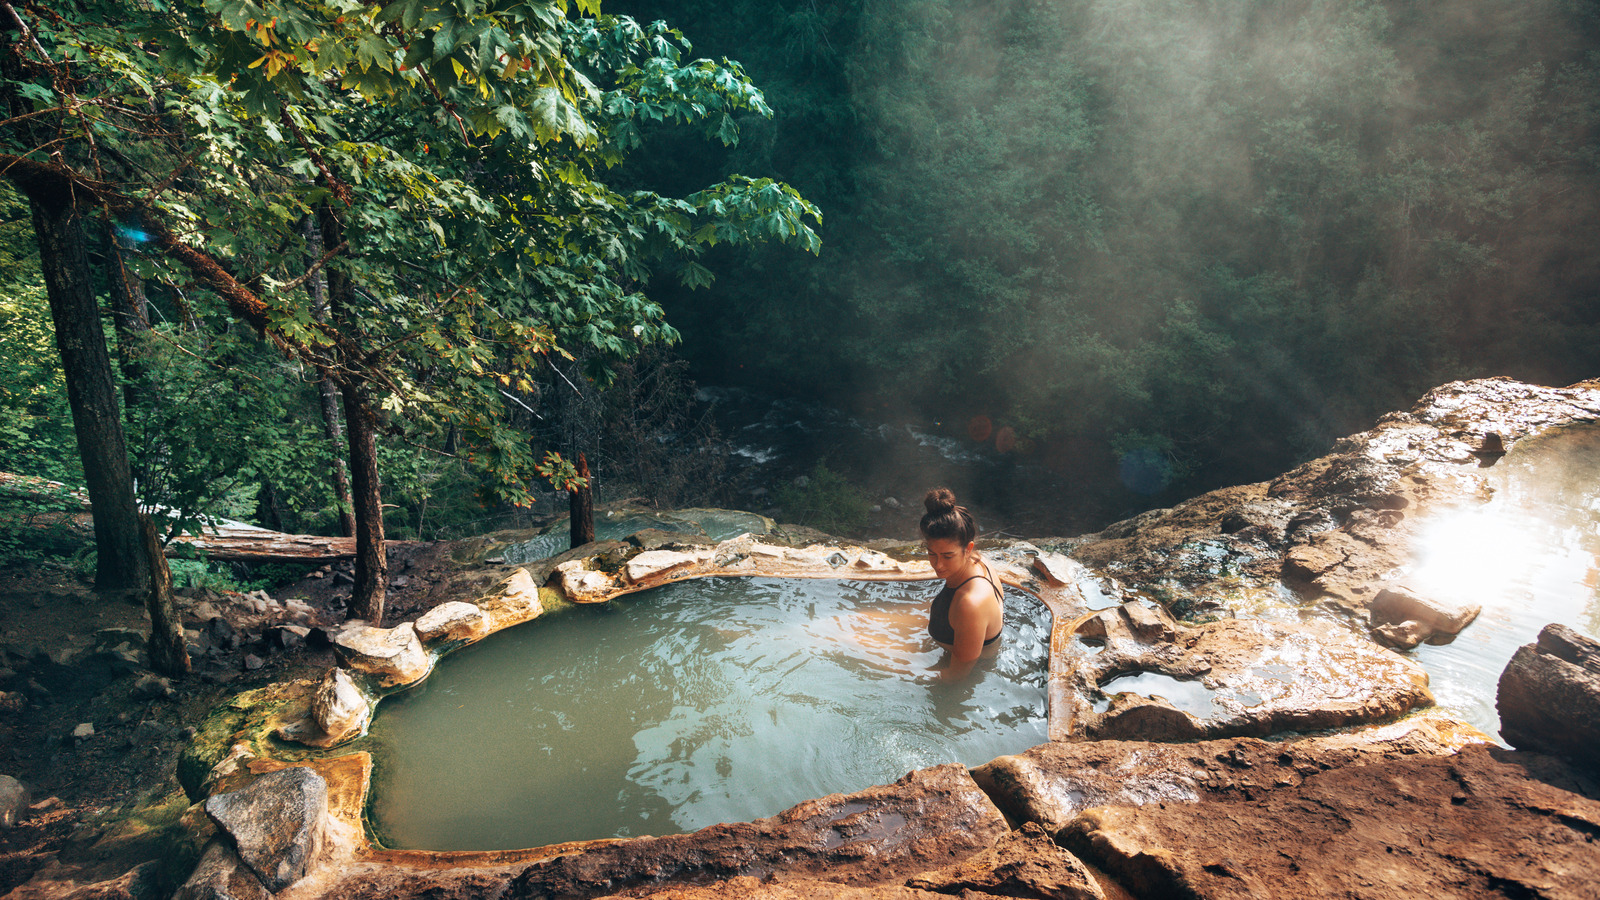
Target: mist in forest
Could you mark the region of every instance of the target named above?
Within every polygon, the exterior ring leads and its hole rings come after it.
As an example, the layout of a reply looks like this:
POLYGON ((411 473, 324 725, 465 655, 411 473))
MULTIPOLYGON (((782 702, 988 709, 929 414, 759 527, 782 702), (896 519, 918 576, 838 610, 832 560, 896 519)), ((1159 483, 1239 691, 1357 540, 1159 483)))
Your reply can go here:
POLYGON ((841 3, 736 4, 715 16, 690 3, 659 11, 700 39, 699 52, 742 59, 778 113, 773 122, 752 121, 724 168, 774 170, 823 206, 825 251, 813 261, 759 253, 729 261, 711 292, 675 298, 691 359, 714 378, 797 385, 858 408, 938 420, 956 434, 978 414, 1020 436, 1010 453, 1059 468, 1107 468, 1137 452, 1168 467, 1163 486, 1266 477, 1451 379, 1503 374, 1553 384, 1595 375, 1600 272, 1586 245, 1600 220, 1595 182, 1600 36, 1594 4, 1565 0, 1415 3, 1234 0, 1066 0, 1013 3, 863 0, 841 3))

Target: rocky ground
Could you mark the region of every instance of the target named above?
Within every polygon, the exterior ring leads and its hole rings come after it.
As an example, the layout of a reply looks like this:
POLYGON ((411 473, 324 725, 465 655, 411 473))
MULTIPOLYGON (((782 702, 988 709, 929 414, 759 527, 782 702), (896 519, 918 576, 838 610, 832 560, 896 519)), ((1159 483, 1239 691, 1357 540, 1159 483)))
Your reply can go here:
MULTIPOLYGON (((1415 713, 1387 724, 1297 734, 1217 729, 1165 709, 1112 706, 1098 737, 1137 737, 1154 710, 1171 739, 1057 741, 972 769, 939 766, 857 794, 816 799, 772 818, 681 835, 584 844, 491 858, 367 850, 317 868, 318 839, 294 872, 262 865, 258 837, 227 824, 180 897, 266 897, 265 880, 283 897, 601 897, 919 898, 1548 897, 1600 897, 1600 782, 1590 748, 1546 739, 1561 710, 1521 718, 1544 753, 1495 747, 1439 714, 1415 713)), ((200 855, 195 836, 219 833, 176 784, 177 755, 207 711, 234 694, 271 684, 312 684, 336 661, 322 630, 341 620, 348 581, 338 566, 325 567, 271 598, 190 592, 183 600, 199 664, 194 678, 165 684, 144 671, 128 629, 144 629, 142 610, 120 599, 95 596, 72 569, 43 566, 0 573, 0 771, 28 788, 13 827, 0 826, 0 898, 169 897, 200 855)), ((1398 599, 1387 574, 1397 569, 1420 513, 1437 505, 1482 502, 1483 472, 1520 439, 1566 423, 1600 421, 1600 385, 1554 390, 1495 380, 1447 385, 1313 462, 1268 483, 1224 489, 1083 537, 1035 542, 1072 555, 1140 600, 1072 624, 1077 639, 1106 646, 1070 674, 1085 689, 1117 665, 1232 677, 1205 642, 1237 625, 1206 620, 1235 609, 1253 590, 1284 590, 1388 645, 1404 647, 1471 621, 1436 597, 1398 599)), ((480 567, 494 541, 394 546, 389 626, 489 584, 509 567, 480 567)), ((1569 710, 1600 696, 1600 648, 1559 632, 1519 659, 1527 704, 1552 695, 1569 710)), ((322 803, 347 832, 360 830, 360 765, 338 761, 297 776, 308 807, 322 803)), ((284 764, 262 760, 220 775, 213 797, 257 783, 284 764)), ((612 569, 655 548, 644 542, 597 548, 612 569)), ((1411 701, 1375 711, 1380 720, 1398 715, 1411 701)), ((4 819, 7 783, 0 778, 0 820, 4 819)), ((826 536, 792 533, 789 544, 826 536)), ((555 561, 535 567, 541 584, 555 561)), ((583 565, 562 577, 593 576, 583 565)))
MULTIPOLYGON (((0 897, 50 865, 87 866, 94 873, 117 876, 150 859, 159 840, 104 840, 107 825, 146 808, 160 809, 178 788, 173 774, 179 753, 206 713, 228 696, 288 678, 318 675, 335 663, 329 645, 267 626, 268 619, 314 628, 340 621, 348 594, 347 565, 333 563, 278 594, 306 601, 303 613, 274 603, 266 616, 254 611, 261 598, 196 588, 177 592, 195 653, 195 673, 188 679, 160 679, 148 670, 136 639, 148 633, 148 618, 138 598, 96 594, 90 574, 72 565, 45 561, 0 569, 0 776, 13 778, 27 790, 27 809, 13 827, 0 827, 0 897), (232 624, 211 625, 215 617, 232 624)), ((389 548, 393 576, 388 612, 396 620, 415 617, 441 602, 447 546, 396 543, 389 548)))

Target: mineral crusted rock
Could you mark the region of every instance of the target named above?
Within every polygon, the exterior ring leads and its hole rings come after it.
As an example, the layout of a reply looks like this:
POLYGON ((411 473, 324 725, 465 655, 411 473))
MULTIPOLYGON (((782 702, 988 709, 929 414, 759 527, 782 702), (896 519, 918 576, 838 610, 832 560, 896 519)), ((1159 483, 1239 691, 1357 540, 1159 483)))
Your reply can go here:
POLYGON ((373 627, 359 620, 351 620, 346 626, 330 636, 337 655, 347 667, 371 676, 386 686, 396 686, 415 682, 426 675, 431 662, 410 622, 388 629, 373 627))
POLYGON ((1035 823, 1026 823, 1023 827, 1002 837, 994 846, 953 865, 913 877, 907 883, 908 887, 924 889, 947 895, 958 895, 970 890, 982 895, 1021 898, 1050 898, 1054 900, 1105 900, 1105 893, 1082 862, 1065 849, 1055 844, 1046 830, 1035 823))
POLYGON ((259 877, 241 861, 238 854, 224 840, 214 839, 206 847, 196 868, 174 896, 172 900, 270 900, 272 894, 263 885, 259 877))
POLYGON ((5 775, 0 775, 0 828, 8 828, 14 826, 29 807, 30 797, 28 790, 15 778, 5 775))
POLYGON ((576 603, 592 603, 606 601, 616 592, 619 586, 614 577, 606 573, 587 568, 586 561, 581 559, 568 561, 555 567, 554 573, 561 591, 569 601, 576 603))
POLYGON ((993 844, 1008 829, 1001 815, 960 764, 948 764, 912 772, 892 785, 807 801, 771 818, 745 823, 715 825, 687 835, 639 838, 586 846, 580 851, 530 866, 515 879, 505 896, 509 900, 527 900, 542 896, 592 896, 637 890, 643 885, 662 882, 699 882, 742 875, 790 880, 817 879, 850 886, 895 882, 930 868, 932 861, 955 862, 993 844))
POLYGON ((1134 635, 1142 640, 1149 641, 1173 641, 1177 634, 1177 627, 1171 615, 1157 605, 1130 601, 1121 607, 1121 614, 1125 616, 1134 635))
POLYGON ((1329 622, 1283 623, 1248 620, 1224 620, 1176 631, 1172 640, 1130 640, 1133 629, 1102 613, 1079 628, 1105 632, 1103 652, 1079 659, 1066 676, 1076 688, 1076 731, 1095 740, 1190 740, 1238 735, 1262 736, 1281 731, 1307 731, 1384 721, 1432 702, 1425 671, 1416 663, 1329 622), (1151 688, 1148 696, 1122 693, 1105 712, 1095 713, 1082 698, 1094 692, 1118 693, 1113 678, 1136 672, 1154 672, 1185 681, 1197 681, 1210 704, 1203 708, 1158 700, 1163 691, 1151 688))
POLYGON ((416 620, 415 627, 420 639, 426 644, 448 641, 476 641, 489 634, 489 622, 481 609, 474 604, 461 601, 449 601, 430 610, 416 620))
POLYGON ((312 769, 296 766, 265 774, 244 789, 209 797, 204 804, 207 816, 232 837, 240 858, 271 893, 277 893, 302 878, 323 844, 328 826, 328 790, 326 781, 312 769))
POLYGON ((345 669, 334 667, 325 675, 313 696, 311 704, 311 718, 326 737, 320 746, 331 746, 360 733, 365 728, 371 713, 371 705, 345 669))
POLYGON ((1594 768, 1600 768, 1600 644, 1560 624, 1549 625, 1542 630, 1536 643, 1519 648, 1502 673, 1498 686, 1497 703, 1503 738, 1517 748, 1538 750, 1564 756, 1594 768))
POLYGON ((1052 553, 1041 553, 1033 559, 1032 568, 1047 579, 1048 583, 1059 585, 1073 582, 1085 571, 1083 566, 1067 557, 1052 553))
POLYGON ((1368 608, 1375 636, 1385 643, 1403 649, 1409 649, 1426 640, 1432 643, 1447 642, 1478 617, 1482 606, 1464 602, 1450 603, 1424 596, 1405 586, 1395 585, 1378 591, 1368 608))
POLYGON ((1362 897, 1371 900, 1544 897, 1577 899, 1600 896, 1600 810, 1594 782, 1580 783, 1554 759, 1513 753, 1484 745, 1467 747, 1455 756, 1417 756, 1311 774, 1290 784, 1243 791, 1238 800, 1100 807, 1083 812, 1057 837, 1080 858, 1117 878, 1135 897, 1262 898, 1362 897))
POLYGON ((539 585, 526 568, 518 568, 489 595, 479 600, 477 604, 488 620, 490 631, 496 631, 537 618, 544 613, 544 606, 540 598, 539 585))
POLYGON ((1268 483, 1223 488, 1188 500, 1170 509, 1150 511, 1109 527, 1072 548, 1077 560, 1129 584, 1166 584, 1198 599, 1238 597, 1240 585, 1272 585, 1280 579, 1307 601, 1326 602, 1362 614, 1375 595, 1367 587, 1384 580, 1397 567, 1410 563, 1419 525, 1432 510, 1488 500, 1485 434, 1500 434, 1504 448, 1557 427, 1600 420, 1600 384, 1589 382, 1565 388, 1546 388, 1499 378, 1446 384, 1424 395, 1411 411, 1385 416, 1374 429, 1338 441, 1332 454, 1310 461, 1268 483), (1220 536, 1203 556, 1182 553, 1182 547, 1207 534, 1220 536), (1282 529, 1275 527, 1280 515, 1288 517, 1282 529))
POLYGON ((1352 766, 1371 765, 1418 755, 1446 755, 1468 745, 1486 742, 1488 738, 1443 716, 1423 714, 1388 725, 1350 733, 1274 742, 1251 738, 1220 739, 1181 744, 1130 741, 1056 742, 1042 744, 1017 755, 1000 757, 972 770, 972 776, 1013 822, 1037 822, 1053 832, 1068 824, 1081 811, 1098 806, 1137 806, 1240 798, 1267 787, 1298 784, 1316 772, 1352 766))
POLYGON ((645 580, 695 563, 700 558, 692 554, 668 550, 647 550, 630 559, 624 567, 624 575, 629 584, 637 584, 645 580))

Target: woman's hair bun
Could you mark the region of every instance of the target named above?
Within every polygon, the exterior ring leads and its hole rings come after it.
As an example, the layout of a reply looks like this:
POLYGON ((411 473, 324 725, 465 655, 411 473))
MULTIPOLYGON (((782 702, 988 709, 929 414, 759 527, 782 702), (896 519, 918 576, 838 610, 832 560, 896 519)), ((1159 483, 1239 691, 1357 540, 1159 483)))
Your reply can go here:
POLYGON ((934 515, 946 513, 956 508, 956 499, 952 491, 947 488, 940 487, 928 491, 924 501, 927 512, 934 515))

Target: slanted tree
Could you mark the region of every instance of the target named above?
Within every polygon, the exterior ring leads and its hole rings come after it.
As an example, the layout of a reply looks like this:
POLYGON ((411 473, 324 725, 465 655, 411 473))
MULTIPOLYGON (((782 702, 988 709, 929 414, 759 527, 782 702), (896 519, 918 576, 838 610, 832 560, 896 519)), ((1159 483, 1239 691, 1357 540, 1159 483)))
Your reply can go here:
MULTIPOLYGON (((683 199, 609 189, 599 175, 640 145, 639 120, 695 121, 724 143, 736 140, 735 111, 769 112, 736 63, 682 60, 688 44, 672 30, 613 17, 567 18, 573 4, 403 0, 383 6, 216 1, 172 4, 132 15, 144 27, 107 26, 118 5, 79 0, 78 17, 48 19, 51 35, 102 75, 99 95, 56 97, 60 84, 14 83, 13 93, 34 98, 35 115, 65 118, 87 107, 104 117, 99 128, 139 148, 119 151, 118 181, 40 144, 0 155, 7 176, 62 184, 116 215, 135 218, 178 277, 206 290, 283 352, 336 384, 344 400, 359 551, 351 615, 379 621, 384 603, 383 520, 375 441, 389 420, 457 435, 497 498, 524 503, 537 474, 563 482, 575 475, 570 462, 531 444, 508 425, 506 403, 528 405, 532 374, 567 347, 585 347, 594 379, 642 345, 677 339, 660 306, 637 291, 653 260, 676 257, 683 280, 703 285, 711 274, 692 260, 703 248, 723 242, 774 239, 817 250, 816 209, 780 182, 738 176, 683 199), (307 273, 301 219, 318 215, 324 251, 307 273), (327 271, 329 315, 321 322, 304 289, 317 270, 327 271), (132 94, 145 102, 160 93, 159 116, 114 98, 132 94)), ((79 129, 82 145, 106 146, 100 131, 79 129)), ((597 3, 577 2, 577 10, 595 15, 597 3)))

